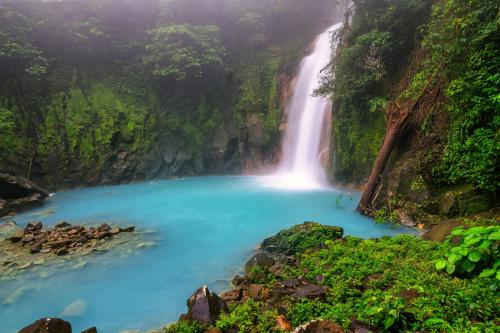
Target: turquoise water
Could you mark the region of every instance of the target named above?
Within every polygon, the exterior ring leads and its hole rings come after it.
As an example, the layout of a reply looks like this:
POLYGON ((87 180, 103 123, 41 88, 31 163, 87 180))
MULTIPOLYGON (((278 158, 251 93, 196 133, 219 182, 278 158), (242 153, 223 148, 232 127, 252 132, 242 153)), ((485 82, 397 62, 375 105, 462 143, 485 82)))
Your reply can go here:
POLYGON ((146 331, 176 320, 186 309, 186 300, 195 289, 206 283, 217 292, 228 288, 229 280, 241 270, 245 262, 262 239, 290 226, 310 220, 344 227, 346 234, 367 238, 415 231, 408 229, 379 225, 355 212, 358 196, 333 189, 317 191, 282 191, 262 186, 262 177, 204 177, 82 189, 56 193, 43 208, 18 215, 14 218, 21 226, 32 220, 40 220, 47 226, 66 219, 69 223, 95 224, 106 222, 125 225, 134 224, 140 230, 153 232, 145 235, 147 241, 155 241, 155 246, 129 254, 112 252, 87 258, 87 264, 81 269, 72 269, 73 261, 61 267, 45 268, 51 275, 38 271, 25 274, 13 281, 3 282, 0 286, 0 320, 2 333, 12 333, 41 317, 63 317, 72 323, 75 333, 95 325, 100 333, 116 333, 126 331, 146 331))

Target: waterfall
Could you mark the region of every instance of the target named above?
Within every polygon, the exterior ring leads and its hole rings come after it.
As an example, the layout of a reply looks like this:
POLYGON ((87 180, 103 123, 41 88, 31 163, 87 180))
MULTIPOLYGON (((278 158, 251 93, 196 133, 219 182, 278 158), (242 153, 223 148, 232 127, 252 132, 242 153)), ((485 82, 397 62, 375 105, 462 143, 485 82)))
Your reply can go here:
POLYGON ((329 115, 331 107, 331 101, 325 97, 314 96, 314 92, 320 85, 319 75, 321 71, 330 61, 332 52, 330 40, 331 34, 341 28, 342 24, 339 22, 318 36, 314 44, 314 51, 302 60, 291 100, 288 109, 288 120, 282 144, 282 154, 280 163, 275 173, 270 179, 271 186, 294 189, 312 189, 326 187, 327 183, 325 172, 320 160, 323 151, 328 147, 329 141, 323 139, 325 133, 329 133, 329 115))

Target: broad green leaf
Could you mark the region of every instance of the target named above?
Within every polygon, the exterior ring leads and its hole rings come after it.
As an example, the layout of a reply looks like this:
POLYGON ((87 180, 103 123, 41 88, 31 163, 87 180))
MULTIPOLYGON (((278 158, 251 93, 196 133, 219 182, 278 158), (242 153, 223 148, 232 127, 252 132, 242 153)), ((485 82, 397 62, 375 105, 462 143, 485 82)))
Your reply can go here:
POLYGON ((475 236, 469 239, 464 240, 464 244, 468 246, 479 242, 483 239, 479 236, 475 236))
POLYGON ((385 330, 386 330, 392 326, 395 322, 395 318, 391 316, 389 317, 387 317, 384 321, 384 326, 385 330))
POLYGON ((462 255, 454 253, 453 253, 451 254, 450 254, 448 258, 448 262, 451 264, 453 264, 462 259, 462 255))
POLYGON ((446 266, 446 260, 440 260, 436 262, 435 267, 438 270, 443 270, 446 266))
POLYGON ((477 247, 480 249, 487 249, 491 246, 492 242, 491 240, 485 240, 477 247))
POLYGON ((470 252, 468 255, 468 259, 472 262, 477 262, 481 260, 481 253, 478 251, 477 250, 470 252))
POLYGON ((451 235, 456 236, 463 235, 464 233, 464 228, 462 227, 458 227, 460 228, 456 228, 451 231, 451 235))
POLYGON ((446 270, 448 274, 453 274, 453 271, 454 273, 456 267, 455 266, 453 263, 447 263, 446 270))
POLYGON ((493 276, 496 272, 494 269, 487 269, 483 270, 480 274, 479 277, 482 278, 493 276))
POLYGON ((491 233, 488 238, 489 240, 496 241, 500 240, 500 231, 496 231, 496 232, 491 233))
POLYGON ((475 267, 475 263, 469 260, 464 260, 462 266, 465 271, 470 273, 471 272, 473 271, 475 267))

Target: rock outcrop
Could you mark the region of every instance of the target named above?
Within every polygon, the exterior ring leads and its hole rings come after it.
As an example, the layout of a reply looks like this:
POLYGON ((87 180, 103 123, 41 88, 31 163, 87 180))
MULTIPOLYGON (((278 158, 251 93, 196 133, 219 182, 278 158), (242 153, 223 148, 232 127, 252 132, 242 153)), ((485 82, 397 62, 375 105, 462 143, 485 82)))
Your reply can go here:
POLYGON ((220 298, 214 293, 210 291, 206 285, 197 290, 187 301, 188 313, 181 315, 180 320, 195 321, 204 324, 209 324, 213 325, 219 317, 222 312, 227 312, 228 308, 226 302, 220 298))
POLYGON ((43 318, 36 321, 30 325, 23 328, 17 333, 72 333, 72 328, 70 323, 58 318, 43 318))
POLYGON ((6 215, 11 212, 18 212, 27 209, 38 207, 43 205, 43 200, 49 196, 48 191, 40 187, 31 181, 23 177, 18 177, 0 172, 0 216, 6 215))

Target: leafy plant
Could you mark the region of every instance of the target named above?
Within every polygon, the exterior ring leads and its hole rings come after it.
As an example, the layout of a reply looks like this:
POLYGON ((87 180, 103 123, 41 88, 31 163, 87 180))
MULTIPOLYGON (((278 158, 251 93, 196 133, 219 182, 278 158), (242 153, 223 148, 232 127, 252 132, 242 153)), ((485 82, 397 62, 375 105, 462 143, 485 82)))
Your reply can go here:
POLYGON ((495 275, 497 280, 500 280, 500 259, 498 247, 500 239, 500 226, 480 226, 467 229, 463 227, 453 229, 450 235, 444 244, 446 251, 446 258, 438 260, 435 265, 437 270, 446 270, 448 274, 464 275, 480 273, 478 277, 490 277, 495 275))

